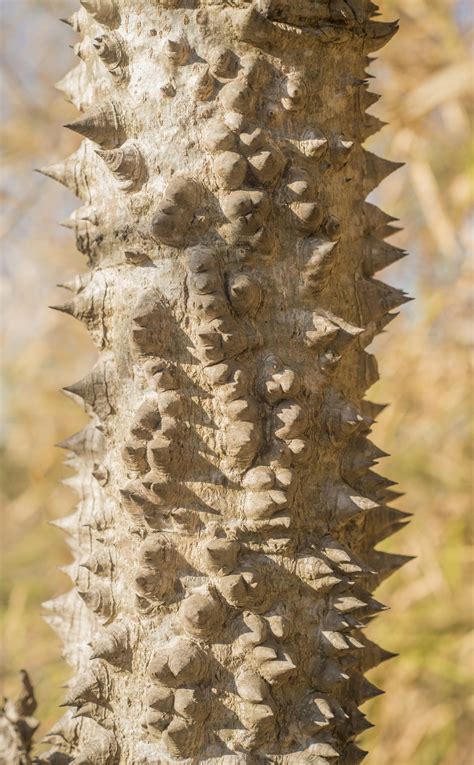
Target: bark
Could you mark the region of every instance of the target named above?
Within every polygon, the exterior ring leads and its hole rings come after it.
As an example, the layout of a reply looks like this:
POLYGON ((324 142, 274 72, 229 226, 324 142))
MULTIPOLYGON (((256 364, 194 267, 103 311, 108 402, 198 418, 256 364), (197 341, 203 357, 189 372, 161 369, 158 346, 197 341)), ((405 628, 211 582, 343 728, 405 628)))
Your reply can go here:
POLYGON ((364 679, 364 672, 390 656, 367 639, 361 630, 383 607, 370 593, 406 559, 375 551, 375 545, 402 526, 405 515, 388 506, 395 496, 389 481, 371 470, 383 454, 370 440, 370 429, 381 408, 363 397, 377 378, 376 360, 365 349, 394 316, 391 311, 406 300, 403 293, 376 280, 373 274, 405 254, 382 240, 392 232, 390 217, 363 200, 397 165, 365 152, 361 143, 381 126, 366 110, 378 98, 367 90, 368 56, 390 40, 398 25, 373 21, 377 6, 366 0, 82 0, 81 10, 68 21, 83 38, 75 49, 81 61, 59 86, 83 114, 68 127, 85 137, 80 149, 64 162, 43 171, 75 192, 83 204, 69 221, 91 270, 68 285, 73 299, 59 308, 85 322, 99 350, 98 362, 86 378, 66 389, 90 414, 90 425, 65 443, 80 499, 75 513, 61 521, 75 559, 69 570, 75 588, 47 605, 49 621, 64 640, 65 655, 75 674, 66 695, 67 712, 49 736, 53 749, 39 761, 48 763, 153 765, 179 761, 220 765, 255 763, 353 765, 363 759, 356 736, 369 725, 357 706, 380 692, 364 679))
POLYGON ((15 702, 5 699, 0 711, 0 765, 31 765, 31 758, 32 740, 39 723, 34 716, 37 705, 33 689, 28 674, 25 670, 20 670, 21 689, 18 697, 15 702))

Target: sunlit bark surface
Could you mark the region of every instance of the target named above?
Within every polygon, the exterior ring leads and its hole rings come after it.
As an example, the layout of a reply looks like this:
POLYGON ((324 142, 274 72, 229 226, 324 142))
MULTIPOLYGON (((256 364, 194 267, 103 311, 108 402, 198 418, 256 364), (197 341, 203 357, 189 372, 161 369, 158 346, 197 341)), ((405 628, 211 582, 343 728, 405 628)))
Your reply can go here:
POLYGON ((59 85, 82 114, 68 127, 85 137, 80 149, 63 163, 42 170, 75 192, 82 204, 69 221, 91 270, 67 286, 73 296, 61 309, 86 323, 100 354, 90 375, 66 389, 90 414, 90 425, 66 442, 79 499, 76 513, 60 521, 73 552, 72 591, 46 605, 49 621, 64 640, 65 656, 76 674, 66 693, 67 712, 48 736, 53 749, 39 761, 53 765, 157 765, 165 763, 354 765, 364 759, 355 739, 369 725, 357 706, 378 693, 363 675, 390 655, 364 637, 363 626, 383 608, 370 593, 406 559, 373 548, 402 525, 406 515, 388 506, 397 494, 372 468, 384 454, 370 440, 370 429, 381 408, 364 397, 377 378, 376 361, 365 349, 407 298, 373 276, 405 254, 382 240, 391 233, 391 218, 364 199, 397 166, 365 151, 361 143, 381 126, 366 110, 378 98, 367 89, 368 57, 392 37, 397 25, 375 21, 376 6, 366 0, 227 0, 82 0, 82 8, 69 22, 80 35, 79 64, 59 85))

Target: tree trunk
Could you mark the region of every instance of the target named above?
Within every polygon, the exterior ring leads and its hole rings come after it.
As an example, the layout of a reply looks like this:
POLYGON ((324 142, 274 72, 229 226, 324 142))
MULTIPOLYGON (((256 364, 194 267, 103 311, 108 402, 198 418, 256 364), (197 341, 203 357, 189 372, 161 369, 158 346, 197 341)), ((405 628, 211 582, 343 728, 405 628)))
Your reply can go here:
POLYGON ((368 55, 391 39, 397 25, 373 21, 377 6, 366 0, 83 0, 81 9, 69 22, 83 37, 76 50, 81 61, 59 86, 84 115, 67 127, 86 137, 79 150, 63 163, 42 171, 75 191, 83 204, 71 218, 79 249, 87 256, 91 271, 69 285, 73 300, 60 308, 85 322, 99 350, 99 359, 89 376, 66 390, 83 403, 92 421, 66 443, 80 500, 76 512, 61 522, 75 558, 69 570, 75 589, 48 604, 48 620, 64 640, 65 655, 75 674, 66 695, 67 712, 48 737, 53 747, 41 763, 156 765, 179 761, 225 765, 248 763, 354 765, 364 757, 354 741, 369 724, 357 706, 379 692, 362 674, 390 656, 367 639, 360 630, 382 607, 369 593, 406 559, 375 551, 374 546, 402 526, 404 514, 387 506, 395 495, 388 480, 370 470, 383 454, 368 438, 380 408, 363 397, 377 378, 376 360, 364 349, 395 315, 389 311, 405 301, 405 295, 373 278, 374 273, 404 255, 382 239, 392 233, 391 218, 363 200, 396 166, 365 151, 361 143, 381 126, 366 110, 378 98, 367 90, 368 55))

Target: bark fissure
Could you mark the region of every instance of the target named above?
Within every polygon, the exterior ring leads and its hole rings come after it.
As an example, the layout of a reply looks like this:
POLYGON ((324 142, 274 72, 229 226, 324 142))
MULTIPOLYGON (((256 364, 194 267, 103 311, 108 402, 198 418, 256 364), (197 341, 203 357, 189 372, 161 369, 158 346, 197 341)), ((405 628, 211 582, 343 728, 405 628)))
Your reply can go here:
POLYGON ((397 165, 368 154, 360 144, 380 126, 365 110, 375 101, 367 89, 368 55, 390 40, 398 25, 374 21, 376 6, 368 0, 235 0, 82 0, 82 8, 69 22, 84 40, 75 50, 82 61, 59 85, 83 115, 68 126, 85 138, 80 151, 44 172, 74 190, 84 204, 71 218, 79 249, 87 256, 92 273, 75 281, 71 303, 58 307, 85 322, 99 350, 99 359, 88 377, 65 390, 83 401, 92 423, 65 443, 80 499, 76 513, 62 521, 75 561, 68 569, 76 588, 49 604, 50 621, 65 642, 65 655, 76 673, 65 698, 69 709, 52 734, 53 749, 41 762, 142 765, 179 762, 231 765, 262 762, 354 765, 363 759, 356 737, 369 725, 357 706, 378 693, 362 674, 390 656, 365 638, 362 629, 383 607, 370 595, 375 586, 407 559, 375 551, 373 546, 400 528, 406 516, 391 507, 393 484, 371 470, 383 455, 368 439, 379 408, 363 397, 377 378, 376 360, 364 349, 394 316, 391 311, 406 300, 404 294, 372 278, 374 273, 403 255, 382 240, 391 233, 391 218, 363 200, 397 165))

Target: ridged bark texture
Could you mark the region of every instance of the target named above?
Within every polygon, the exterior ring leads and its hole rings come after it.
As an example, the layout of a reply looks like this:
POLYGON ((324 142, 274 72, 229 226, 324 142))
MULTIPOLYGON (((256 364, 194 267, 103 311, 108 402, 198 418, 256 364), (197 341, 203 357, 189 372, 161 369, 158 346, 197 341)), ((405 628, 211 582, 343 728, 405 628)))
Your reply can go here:
POLYGON ((48 605, 48 619, 64 640, 66 658, 76 672, 66 696, 68 711, 49 736, 53 747, 42 763, 155 765, 176 762, 239 765, 243 763, 354 765, 363 759, 355 737, 369 725, 357 705, 378 693, 362 674, 390 656, 367 639, 360 630, 382 607, 369 593, 405 559, 375 551, 374 546, 401 526, 405 515, 387 506, 395 495, 389 481, 370 470, 383 454, 368 438, 379 407, 363 398, 377 378, 376 361, 364 349, 391 319, 406 296, 372 277, 404 254, 382 240, 392 232, 391 218, 363 200, 397 166, 368 153, 360 144, 381 125, 365 110, 378 99, 366 89, 367 56, 393 37, 397 25, 373 21, 377 6, 364 0, 83 0, 81 9, 69 22, 83 37, 76 50, 81 61, 59 86, 84 115, 68 127, 86 137, 79 150, 62 164, 43 170, 73 190, 83 203, 69 221, 91 270, 71 284, 72 301, 60 308, 86 323, 101 355, 90 375, 66 390, 85 405, 91 424, 66 442, 80 498, 76 513, 62 521, 75 559, 68 571, 76 587, 48 605))

